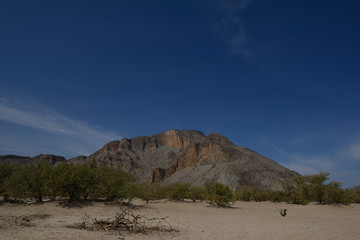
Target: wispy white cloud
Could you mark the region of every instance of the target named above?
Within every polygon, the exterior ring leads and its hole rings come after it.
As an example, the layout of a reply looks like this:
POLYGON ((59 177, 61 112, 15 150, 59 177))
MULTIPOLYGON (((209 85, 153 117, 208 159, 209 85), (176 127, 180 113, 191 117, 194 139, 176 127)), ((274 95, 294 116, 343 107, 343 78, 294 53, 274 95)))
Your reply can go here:
POLYGON ((287 162, 284 164, 287 168, 295 170, 301 174, 303 175, 307 175, 316 174, 322 172, 332 172, 334 168, 336 165, 336 161, 333 159, 325 157, 315 156, 301 155, 303 154, 294 153, 296 154, 287 154, 287 162))
POLYGON ((310 135, 296 136, 295 138, 289 139, 285 141, 288 147, 284 147, 284 146, 280 144, 276 144, 276 142, 284 142, 284 139, 276 139, 276 136, 270 136, 263 133, 258 139, 258 143, 263 146, 270 149, 274 150, 279 158, 282 164, 289 169, 294 170, 303 175, 316 174, 322 172, 333 172, 334 169, 338 161, 337 155, 332 152, 327 154, 323 153, 318 154, 314 153, 300 152, 294 149, 298 146, 302 149, 304 149, 304 145, 312 139, 318 138, 318 134, 312 133, 310 135))
MULTIPOLYGON (((122 138, 113 132, 103 130, 88 123, 74 120, 64 115, 44 107, 10 101, 10 100, 3 98, 0 101, 0 120, 28 127, 34 129, 40 130, 48 134, 48 138, 53 138, 50 140, 62 146, 53 146, 60 149, 67 155, 65 151, 69 151, 72 155, 77 154, 89 154, 98 149, 93 148, 112 140, 122 138)), ((20 144, 17 144, 15 140, 11 142, 7 139, 0 139, 2 151, 3 153, 7 149, 19 149, 16 151, 25 153, 30 151, 20 144)), ((44 149, 40 146, 36 146, 37 142, 44 144, 44 139, 38 139, 38 141, 32 141, 33 147, 34 148, 44 149)), ((20 139, 22 133, 20 131, 12 134, 17 134, 20 139)), ((0 138, 4 138, 4 136, 0 136, 0 138)))
POLYGON ((358 160, 360 160, 360 143, 356 143, 352 145, 348 148, 347 153, 351 159, 358 160))
POLYGON ((329 135, 326 133, 314 132, 312 133, 298 136, 285 140, 282 138, 278 139, 277 136, 261 135, 258 139, 259 144, 272 152, 274 159, 286 167, 303 175, 317 174, 321 172, 329 172, 331 179, 344 183, 343 187, 352 187, 359 184, 360 178, 357 170, 359 166, 360 154, 360 142, 358 138, 353 136, 349 136, 343 137, 344 141, 337 142, 334 144, 330 144, 327 149, 323 146, 317 153, 313 145, 325 138, 329 135), (307 152, 307 147, 312 149, 307 152))
POLYGON ((231 48, 231 53, 235 55, 242 55, 247 56, 244 46, 248 40, 248 36, 246 32, 246 28, 244 23, 241 18, 241 12, 254 0, 211 0, 210 2, 213 8, 216 9, 219 15, 219 21, 215 24, 214 29, 215 33, 224 37, 229 44, 231 48))

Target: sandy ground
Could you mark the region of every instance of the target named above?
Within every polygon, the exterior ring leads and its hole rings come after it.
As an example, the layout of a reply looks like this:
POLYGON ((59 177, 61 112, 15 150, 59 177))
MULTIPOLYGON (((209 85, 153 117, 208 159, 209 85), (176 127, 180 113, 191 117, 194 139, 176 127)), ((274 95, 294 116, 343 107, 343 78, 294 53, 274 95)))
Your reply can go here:
POLYGON ((102 219, 114 217, 116 213, 120 211, 120 207, 116 205, 107 205, 103 203, 95 203, 90 206, 74 208, 63 207, 54 201, 42 204, 4 204, 0 205, 0 239, 78 239, 97 240, 108 239, 221 239, 261 240, 268 239, 316 240, 328 239, 354 240, 360 239, 360 205, 338 206, 309 205, 303 206, 281 203, 275 203, 263 202, 259 203, 251 202, 236 202, 231 210, 211 207, 206 202, 171 202, 166 200, 147 204, 141 201, 134 201, 138 207, 134 212, 150 217, 164 217, 168 216, 167 221, 180 232, 166 233, 156 233, 148 235, 123 233, 119 234, 103 232, 97 232, 67 228, 66 225, 81 222, 82 217, 86 214, 97 219, 102 219), (284 218, 278 213, 281 208, 288 208, 288 215, 284 218))

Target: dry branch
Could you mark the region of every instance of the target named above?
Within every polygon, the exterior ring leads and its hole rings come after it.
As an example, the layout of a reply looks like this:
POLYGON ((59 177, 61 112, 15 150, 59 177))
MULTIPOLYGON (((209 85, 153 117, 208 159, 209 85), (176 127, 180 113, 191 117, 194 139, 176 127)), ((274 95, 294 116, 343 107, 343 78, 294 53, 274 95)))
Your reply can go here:
POLYGON ((133 233, 137 233, 148 234, 154 232, 174 232, 179 231, 172 227, 170 223, 166 219, 169 217, 155 218, 147 218, 138 214, 135 214, 130 208, 125 208, 113 218, 107 219, 100 219, 92 218, 85 214, 83 218, 81 223, 79 223, 68 226, 70 228, 74 228, 92 231, 109 231, 118 232, 125 231, 133 233))

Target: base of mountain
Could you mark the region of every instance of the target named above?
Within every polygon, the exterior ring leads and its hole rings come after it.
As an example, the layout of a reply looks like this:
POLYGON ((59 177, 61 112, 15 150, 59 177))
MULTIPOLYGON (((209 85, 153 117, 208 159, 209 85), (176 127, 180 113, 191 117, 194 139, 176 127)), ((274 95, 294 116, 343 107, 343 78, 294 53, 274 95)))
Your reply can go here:
POLYGON ((329 173, 324 173, 308 176, 297 176, 283 182, 283 191, 269 191, 256 186, 243 186, 239 189, 235 189, 217 182, 209 182, 201 187, 191 185, 187 183, 177 183, 162 185, 137 182, 134 176, 123 171, 119 168, 99 166, 95 164, 74 165, 64 162, 59 165, 53 166, 46 163, 40 163, 21 166, 4 165, 0 166, 0 194, 4 201, 18 201, 26 199, 32 199, 36 202, 42 202, 45 197, 52 199, 64 199, 69 202, 102 200, 129 203, 135 198, 143 199, 147 202, 160 199, 179 200, 206 201, 213 205, 221 207, 230 207, 233 201, 261 201, 284 202, 298 204, 306 204, 312 202, 323 204, 339 204, 360 203, 360 186, 349 189, 342 189, 340 183, 335 181, 327 183, 329 173))

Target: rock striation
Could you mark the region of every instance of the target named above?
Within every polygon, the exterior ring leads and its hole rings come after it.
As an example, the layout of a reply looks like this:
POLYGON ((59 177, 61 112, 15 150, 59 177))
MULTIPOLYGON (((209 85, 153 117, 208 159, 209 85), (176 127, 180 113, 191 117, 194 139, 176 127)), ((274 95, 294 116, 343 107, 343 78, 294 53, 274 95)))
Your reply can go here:
POLYGON ((125 138, 107 143, 104 147, 89 156, 81 156, 68 160, 76 164, 80 164, 92 161, 109 166, 119 166, 125 171, 134 173, 140 181, 145 182, 165 184, 177 182, 191 183, 193 185, 201 186, 208 182, 220 182, 236 188, 246 185, 257 186, 271 190, 282 190, 282 180, 288 179, 299 174, 284 167, 272 160, 244 147, 237 146, 227 138, 217 133, 213 133, 206 136, 202 132, 193 130, 168 130, 168 131, 149 137, 143 136, 130 139, 125 138))

